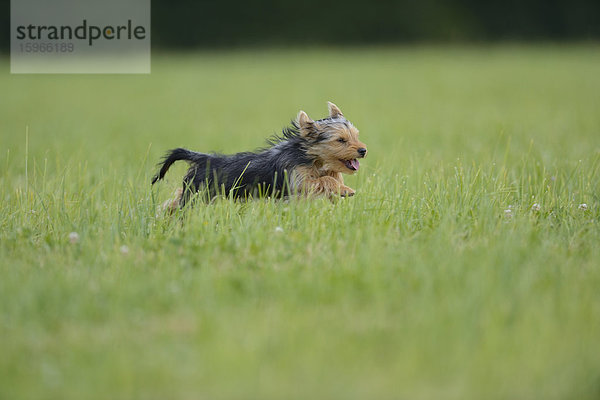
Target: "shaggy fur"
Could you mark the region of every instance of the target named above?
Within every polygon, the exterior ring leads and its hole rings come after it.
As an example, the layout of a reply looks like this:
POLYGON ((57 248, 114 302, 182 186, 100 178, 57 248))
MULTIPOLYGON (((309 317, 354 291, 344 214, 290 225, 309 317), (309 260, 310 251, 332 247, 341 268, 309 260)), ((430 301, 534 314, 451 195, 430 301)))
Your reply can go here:
POLYGON ((284 129, 281 136, 276 136, 268 141, 268 147, 254 152, 245 152, 229 155, 199 153, 181 148, 174 149, 167 153, 157 174, 152 180, 152 184, 163 178, 170 167, 175 161, 184 160, 191 165, 183 180, 183 187, 177 191, 175 199, 169 202, 168 207, 173 210, 188 203, 192 195, 197 192, 203 192, 208 200, 220 194, 237 198, 264 196, 280 197, 296 194, 336 196, 352 196, 356 192, 344 184, 342 174, 353 174, 359 169, 358 159, 367 155, 366 145, 358 140, 358 130, 343 115, 339 108, 329 101, 329 117, 314 122, 304 111, 300 111, 297 118, 289 127, 284 129))

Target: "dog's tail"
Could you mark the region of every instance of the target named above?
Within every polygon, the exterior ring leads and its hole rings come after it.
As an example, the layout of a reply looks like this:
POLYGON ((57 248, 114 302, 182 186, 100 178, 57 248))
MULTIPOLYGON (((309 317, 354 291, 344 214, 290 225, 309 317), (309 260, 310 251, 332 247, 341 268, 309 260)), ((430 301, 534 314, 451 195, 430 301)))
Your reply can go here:
POLYGON ((184 160, 192 163, 197 162, 206 157, 206 154, 199 153, 182 148, 177 148, 168 152, 164 158, 160 171, 154 176, 152 180, 152 184, 156 183, 159 180, 163 179, 168 170, 173 163, 180 160, 184 160))

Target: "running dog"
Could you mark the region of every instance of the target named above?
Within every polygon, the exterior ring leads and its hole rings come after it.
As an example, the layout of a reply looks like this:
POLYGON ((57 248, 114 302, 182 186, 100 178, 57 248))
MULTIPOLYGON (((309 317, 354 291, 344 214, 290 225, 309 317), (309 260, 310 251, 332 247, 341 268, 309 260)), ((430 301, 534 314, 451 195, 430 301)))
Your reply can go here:
POLYGON ((281 134, 268 140, 268 146, 255 152, 245 152, 229 155, 199 153, 182 148, 173 149, 167 153, 161 164, 160 170, 152 180, 152 185, 163 178, 172 164, 180 160, 186 161, 191 165, 183 180, 183 187, 178 190, 175 198, 165 205, 173 211, 178 208, 183 208, 191 199, 194 194, 200 192, 208 200, 220 195, 243 199, 263 196, 284 197, 292 195, 325 196, 331 197, 340 196, 345 197, 354 195, 355 191, 344 184, 342 174, 354 174, 359 168, 359 158, 364 158, 367 154, 366 145, 359 140, 357 128, 345 118, 341 111, 335 104, 328 102, 329 116, 314 122, 304 111, 300 111, 296 119, 281 134))

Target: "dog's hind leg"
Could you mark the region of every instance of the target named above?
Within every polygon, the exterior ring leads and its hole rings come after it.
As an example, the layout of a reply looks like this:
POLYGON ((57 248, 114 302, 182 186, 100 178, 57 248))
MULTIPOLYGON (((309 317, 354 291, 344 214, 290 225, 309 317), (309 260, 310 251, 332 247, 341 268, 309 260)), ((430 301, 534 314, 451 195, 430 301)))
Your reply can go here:
POLYGON ((183 190, 184 189, 180 188, 174 192, 174 198, 168 200, 164 203, 162 207, 163 211, 170 215, 174 213, 180 206, 183 194, 183 190))

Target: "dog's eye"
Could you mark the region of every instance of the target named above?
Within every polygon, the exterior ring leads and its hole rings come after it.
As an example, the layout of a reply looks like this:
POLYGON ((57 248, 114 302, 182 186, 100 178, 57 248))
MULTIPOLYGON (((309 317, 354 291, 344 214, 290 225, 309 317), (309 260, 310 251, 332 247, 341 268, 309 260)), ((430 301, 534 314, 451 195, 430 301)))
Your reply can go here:
POLYGON ((346 140, 343 138, 339 138, 337 141, 341 143, 346 143, 346 140))

